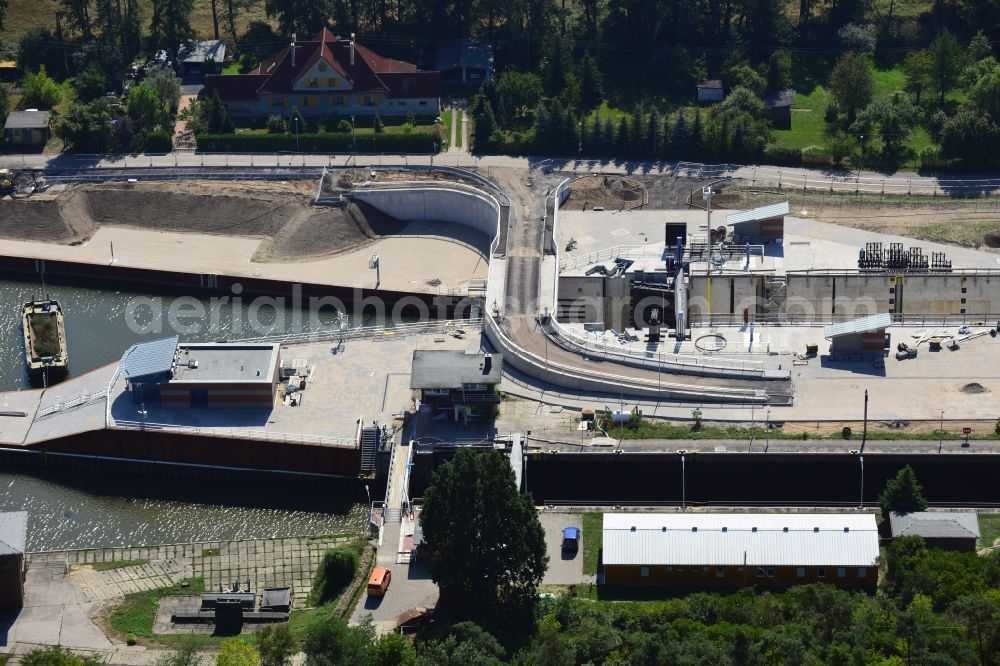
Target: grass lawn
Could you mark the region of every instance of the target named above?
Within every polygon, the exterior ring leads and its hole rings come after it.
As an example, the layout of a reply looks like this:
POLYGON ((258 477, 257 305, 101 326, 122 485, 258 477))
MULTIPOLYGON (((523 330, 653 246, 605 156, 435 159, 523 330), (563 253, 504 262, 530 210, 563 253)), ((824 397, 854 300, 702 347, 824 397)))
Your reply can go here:
MULTIPOLYGON (((442 127, 443 149, 448 149, 450 142, 452 117, 455 112, 450 108, 446 108, 441 111, 442 127)), ((461 134, 457 132, 456 135, 456 147, 461 144, 461 134)))
POLYGON ((144 565, 150 563, 150 559, 135 559, 131 560, 124 560, 114 561, 96 562, 92 564, 93 569, 97 571, 107 571, 115 569, 144 565))
POLYGON ((590 112, 586 117, 583 123, 593 123, 593 119, 595 115, 599 115, 602 123, 611 118, 616 129, 621 119, 629 115, 625 110, 610 106, 606 99, 600 106, 590 112))
POLYGON ((222 70, 220 74, 227 75, 236 75, 241 74, 239 62, 234 61, 225 66, 222 70))
POLYGON ((995 540, 1000 538, 1000 514, 980 514, 978 518, 981 532, 980 547, 988 547, 992 546, 995 540))
POLYGON ((126 595, 120 604, 111 613, 108 618, 108 623, 112 629, 123 637, 132 634, 138 637, 149 638, 154 638, 153 629, 159 600, 164 597, 173 596, 199 595, 205 591, 204 578, 198 577, 185 580, 180 584, 171 587, 161 588, 126 595))
POLYGON ((593 575, 598 572, 600 553, 603 543, 603 513, 588 512, 581 515, 583 549, 582 562, 583 573, 593 575))

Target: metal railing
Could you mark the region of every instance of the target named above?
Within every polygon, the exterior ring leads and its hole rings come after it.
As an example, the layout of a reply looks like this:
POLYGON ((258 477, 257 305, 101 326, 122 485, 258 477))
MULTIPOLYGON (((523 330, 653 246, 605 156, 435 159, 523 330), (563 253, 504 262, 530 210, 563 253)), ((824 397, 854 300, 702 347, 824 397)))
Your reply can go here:
MULTIPOLYGON (((1000 319, 1000 313, 947 314, 891 313, 894 325, 915 326, 954 326, 979 321, 995 325, 1000 319)), ((754 323, 759 326, 764 325, 778 327, 800 327, 823 326, 850 321, 862 315, 802 315, 778 313, 774 314, 754 314, 754 323)), ((694 315, 690 325, 694 328, 723 327, 743 326, 742 315, 726 314, 713 314, 711 315, 694 315)))
POLYGON ((99 402, 107 399, 107 390, 103 389, 89 394, 83 394, 70 400, 57 402, 38 411, 35 419, 39 419, 82 406, 99 402))
POLYGON ((572 350, 587 356, 600 357, 609 360, 660 368, 666 372, 679 372, 685 374, 701 374, 705 371, 742 376, 753 376, 758 377, 764 375, 764 365, 762 361, 725 359, 713 356, 708 358, 670 353, 637 351, 627 348, 608 347, 606 340, 592 340, 580 335, 560 324, 555 323, 554 329, 572 350))
POLYGON ((647 245, 626 246, 622 245, 592 252, 584 255, 575 255, 559 261, 558 268, 560 272, 576 269, 600 263, 604 263, 618 258, 633 259, 658 258, 661 256, 661 249, 647 245))
POLYGON ((108 425, 111 429, 135 431, 159 431, 198 436, 271 441, 286 443, 293 443, 356 448, 358 443, 352 438, 341 438, 328 436, 274 432, 261 429, 187 426, 172 424, 125 420, 112 420, 108 425))

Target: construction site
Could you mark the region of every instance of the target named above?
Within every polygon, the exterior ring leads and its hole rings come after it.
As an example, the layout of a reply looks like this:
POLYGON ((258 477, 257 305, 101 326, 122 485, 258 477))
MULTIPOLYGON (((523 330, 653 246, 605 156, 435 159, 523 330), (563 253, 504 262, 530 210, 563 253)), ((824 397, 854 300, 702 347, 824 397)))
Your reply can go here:
MULTIPOLYGON (((502 393, 534 408, 503 409, 495 432, 569 429, 565 414, 610 406, 648 418, 684 421, 697 409, 708 420, 731 423, 835 423, 860 421, 864 391, 875 396, 864 417, 887 422, 924 423, 947 413, 949 420, 981 420, 994 410, 992 393, 1000 388, 997 329, 1000 313, 1000 254, 813 220, 787 200, 748 209, 722 207, 752 200, 730 181, 681 173, 636 176, 566 173, 544 167, 467 169, 393 166, 278 170, 255 179, 249 171, 188 169, 169 173, 122 168, 98 179, 49 174, 1 202, 0 234, 7 239, 0 267, 31 276, 90 275, 127 281, 144 270, 171 288, 193 276, 200 291, 224 291, 240 280, 265 293, 296 281, 331 290, 354 288, 359 299, 380 295, 426 303, 444 298, 451 304, 445 315, 426 309, 425 318, 467 317, 454 326, 483 335, 461 338, 459 347, 503 355, 502 393)), ((347 373, 329 396, 336 418, 313 416, 273 395, 275 414, 249 424, 246 412, 213 414, 144 406, 142 417, 119 398, 110 370, 101 370, 107 413, 96 429, 146 428, 149 422, 197 433, 244 428, 251 438, 268 438, 267 431, 303 437, 331 437, 357 448, 357 420, 383 423, 418 406, 410 392, 392 393, 389 386, 408 377, 408 361, 390 362, 400 339, 432 350, 455 338, 449 335, 401 336, 388 320, 373 335, 390 343, 366 347, 365 368, 384 378, 380 405, 349 402, 357 376, 347 373)), ((314 367, 329 378, 322 348, 336 349, 342 332, 332 331, 301 340, 288 337, 273 342, 286 345, 319 344, 314 367)), ((43 445, 48 426, 36 423, 21 432, 20 441, 43 445)), ((580 430, 570 441, 590 441, 594 433, 580 430)), ((445 438, 463 438, 452 427, 445 438)), ((47 406, 44 421, 56 422, 47 406)))

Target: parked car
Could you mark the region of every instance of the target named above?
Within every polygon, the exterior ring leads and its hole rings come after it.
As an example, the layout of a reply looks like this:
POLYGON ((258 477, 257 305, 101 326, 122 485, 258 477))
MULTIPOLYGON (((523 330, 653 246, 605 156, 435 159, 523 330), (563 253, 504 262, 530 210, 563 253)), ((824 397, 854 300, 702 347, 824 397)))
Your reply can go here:
POLYGON ((562 550, 568 553, 576 553, 579 547, 580 535, 580 529, 576 527, 567 527, 563 529, 562 550))
POLYGON ((375 567, 372 572, 367 585, 367 594, 371 597, 383 597, 387 591, 391 581, 391 572, 388 568, 382 567, 375 567))

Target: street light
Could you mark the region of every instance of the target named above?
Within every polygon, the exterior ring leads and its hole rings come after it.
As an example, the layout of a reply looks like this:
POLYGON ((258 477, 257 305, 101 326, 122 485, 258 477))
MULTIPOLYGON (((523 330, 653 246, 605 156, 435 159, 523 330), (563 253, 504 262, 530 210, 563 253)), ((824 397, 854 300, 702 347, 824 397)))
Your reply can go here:
POLYGON ((943 422, 944 410, 941 410, 940 415, 939 438, 939 453, 941 453, 943 445, 943 422))
POLYGON ((859 508, 863 509, 864 507, 863 490, 864 492, 864 476, 863 455, 859 453, 860 475, 861 480, 860 485, 859 508))
POLYGON ((770 431, 770 409, 767 409, 765 426, 766 436, 765 452, 768 452, 769 445, 770 431))
POLYGON ((356 140, 356 136, 355 117, 353 114, 351 117, 352 132, 353 152, 354 162, 357 167, 357 159, 356 155, 357 151, 356 140))
POLYGON ((578 155, 582 157, 582 152, 583 146, 582 142, 583 130, 583 123, 581 120, 579 123, 579 136, 578 151, 578 155))
POLYGON ((298 121, 297 109, 293 109, 293 124, 295 133, 296 141, 296 152, 300 152, 299 136, 298 121))
POLYGON ((681 455, 682 469, 682 509, 686 509, 686 462, 685 464, 686 456, 687 451, 682 449, 677 451, 681 455))
POLYGON ((368 483, 364 485, 365 489, 368 500, 368 529, 370 529, 372 522, 372 518, 373 506, 368 483))

